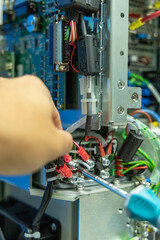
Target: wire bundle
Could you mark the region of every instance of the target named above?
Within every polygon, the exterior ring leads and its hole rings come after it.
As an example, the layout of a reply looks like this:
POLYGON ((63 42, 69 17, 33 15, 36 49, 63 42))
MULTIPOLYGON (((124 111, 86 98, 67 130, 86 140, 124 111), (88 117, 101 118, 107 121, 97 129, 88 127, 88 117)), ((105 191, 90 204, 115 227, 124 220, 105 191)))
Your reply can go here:
POLYGON ((66 37, 67 42, 71 45, 75 45, 74 44, 77 40, 77 23, 74 21, 70 21, 70 27, 68 27, 66 37))
POLYGON ((69 45, 73 46, 73 47, 70 59, 70 63, 72 68, 75 72, 79 73, 79 69, 78 71, 73 65, 73 58, 75 51, 77 43, 77 23, 74 21, 70 21, 70 27, 68 27, 66 37, 66 39, 69 44, 69 45))

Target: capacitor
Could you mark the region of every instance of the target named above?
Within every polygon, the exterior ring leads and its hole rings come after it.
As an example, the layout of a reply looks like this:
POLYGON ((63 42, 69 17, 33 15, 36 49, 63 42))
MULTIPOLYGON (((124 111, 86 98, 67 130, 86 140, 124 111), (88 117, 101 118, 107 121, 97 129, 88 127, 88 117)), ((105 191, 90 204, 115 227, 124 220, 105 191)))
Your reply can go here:
POLYGON ((28 32, 30 33, 33 32, 39 32, 40 30, 40 21, 39 17, 38 17, 34 15, 29 15, 27 19, 26 27, 28 32))
POLYGON ((125 162, 130 162, 134 156, 138 149, 142 143, 144 139, 143 136, 138 134, 134 131, 130 131, 127 137, 120 148, 118 154, 118 158, 123 160, 125 162))

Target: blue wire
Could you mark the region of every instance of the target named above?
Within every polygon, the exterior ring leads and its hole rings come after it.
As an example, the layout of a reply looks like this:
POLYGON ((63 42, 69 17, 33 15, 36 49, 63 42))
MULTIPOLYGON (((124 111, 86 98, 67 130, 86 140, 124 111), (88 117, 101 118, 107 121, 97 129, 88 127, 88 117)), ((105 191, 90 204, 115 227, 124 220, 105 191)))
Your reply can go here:
POLYGON ((149 109, 143 109, 141 110, 149 114, 156 120, 157 120, 158 123, 160 123, 160 116, 155 112, 149 109))
POLYGON ((113 192, 117 194, 125 199, 129 198, 123 194, 119 191, 113 188, 112 188, 106 184, 102 182, 88 174, 84 172, 82 172, 84 175, 98 183, 106 188, 107 188, 113 192))

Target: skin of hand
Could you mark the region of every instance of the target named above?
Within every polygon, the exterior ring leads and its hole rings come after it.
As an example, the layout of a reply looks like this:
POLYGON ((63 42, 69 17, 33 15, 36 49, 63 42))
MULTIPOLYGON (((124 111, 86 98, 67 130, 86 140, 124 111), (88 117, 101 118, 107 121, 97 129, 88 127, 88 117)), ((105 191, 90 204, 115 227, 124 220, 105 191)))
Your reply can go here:
POLYGON ((49 91, 40 79, 34 76, 26 75, 27 76, 11 79, 0 78, 0 156, 0 175, 21 175, 31 173, 36 171, 49 162, 55 160, 60 156, 67 154, 71 150, 73 145, 72 141, 72 137, 68 132, 63 131, 59 114, 53 102, 49 91))

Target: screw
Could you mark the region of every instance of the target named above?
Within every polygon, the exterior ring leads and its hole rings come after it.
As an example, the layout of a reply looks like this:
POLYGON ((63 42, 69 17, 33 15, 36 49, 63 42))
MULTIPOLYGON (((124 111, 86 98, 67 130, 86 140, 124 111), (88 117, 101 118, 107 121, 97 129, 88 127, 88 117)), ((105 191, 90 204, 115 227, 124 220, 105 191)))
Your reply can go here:
POLYGON ((139 97, 137 93, 133 93, 131 98, 133 102, 137 102, 139 97))
POLYGON ((57 107, 59 110, 63 109, 64 105, 60 103, 59 103, 57 107))
POLYGON ((108 171, 102 170, 101 172, 101 176, 104 180, 105 179, 109 178, 110 175, 108 171))
POLYGON ((121 208, 120 207, 118 211, 121 215, 123 213, 123 209, 121 208))
POLYGON ((119 106, 117 110, 120 115, 124 114, 124 110, 125 111, 123 106, 119 106))
POLYGON ((55 223, 52 223, 51 225, 51 229, 52 231, 56 231, 57 228, 55 223))
POLYGON ((118 85, 119 89, 124 89, 125 85, 125 82, 121 80, 121 81, 118 82, 118 85))
POLYGON ((123 13, 121 13, 121 17, 124 18, 125 14, 123 13))
POLYGON ((123 56, 124 55, 124 51, 120 51, 120 55, 123 56))
POLYGON ((82 191, 84 188, 84 186, 82 185, 77 185, 77 189, 78 191, 82 191))

